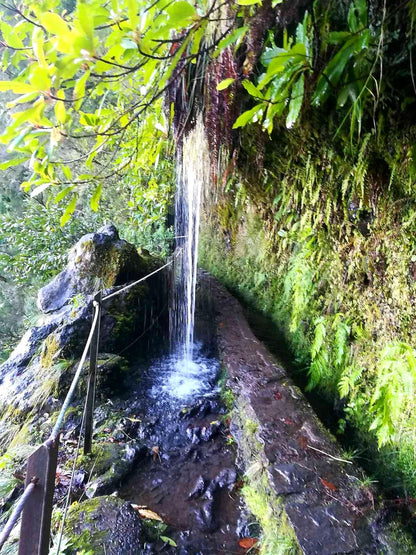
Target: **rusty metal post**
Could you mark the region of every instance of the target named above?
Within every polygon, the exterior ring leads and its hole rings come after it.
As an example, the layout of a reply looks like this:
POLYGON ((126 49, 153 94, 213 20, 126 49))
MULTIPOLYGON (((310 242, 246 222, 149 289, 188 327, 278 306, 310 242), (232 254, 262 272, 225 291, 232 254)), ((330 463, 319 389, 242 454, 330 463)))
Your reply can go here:
POLYGON ((19 555, 48 555, 50 546, 50 532, 57 461, 59 437, 53 440, 49 440, 38 448, 28 459, 26 482, 26 487, 35 481, 36 486, 24 506, 22 516, 21 530, 19 544, 19 555))
POLYGON ((98 314, 96 326, 93 335, 90 348, 90 356, 89 371, 85 417, 84 455, 91 452, 92 445, 93 425, 93 416, 95 397, 96 378, 99 347, 100 327, 101 307, 102 293, 101 291, 94 296, 94 304, 95 310, 98 314))

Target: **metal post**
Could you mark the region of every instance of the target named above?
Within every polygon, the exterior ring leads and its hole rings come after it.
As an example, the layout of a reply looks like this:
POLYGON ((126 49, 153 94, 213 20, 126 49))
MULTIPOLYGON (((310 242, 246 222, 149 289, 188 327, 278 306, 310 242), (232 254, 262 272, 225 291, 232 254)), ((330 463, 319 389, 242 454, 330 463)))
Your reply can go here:
POLYGON ((91 452, 92 445, 93 423, 93 416, 95 397, 95 390, 98 354, 99 348, 100 325, 101 307, 102 293, 101 291, 94 296, 94 304, 95 310, 98 315, 97 322, 93 335, 90 348, 90 359, 88 383, 87 396, 85 414, 85 426, 84 449, 84 454, 87 454, 91 452))
POLYGON ((21 530, 19 544, 19 555, 48 555, 50 545, 50 531, 57 461, 59 437, 43 444, 32 454, 28 460, 26 480, 26 489, 35 480, 36 486, 24 506, 22 516, 21 530))

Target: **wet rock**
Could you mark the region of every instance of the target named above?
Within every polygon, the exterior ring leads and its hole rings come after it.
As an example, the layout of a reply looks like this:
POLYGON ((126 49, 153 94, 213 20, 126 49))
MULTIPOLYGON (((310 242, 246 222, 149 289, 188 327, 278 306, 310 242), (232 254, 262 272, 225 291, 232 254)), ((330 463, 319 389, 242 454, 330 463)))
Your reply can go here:
POLYGON ((70 507, 67 518, 65 532, 73 547, 78 551, 92 552, 96 555, 128 555, 141 552, 142 540, 142 524, 139 516, 129 504, 117 497, 105 496, 85 501, 70 507))
POLYGON ((199 477, 195 483, 188 496, 189 498, 193 498, 200 497, 204 492, 207 486, 207 480, 205 479, 201 476, 199 476, 199 477))
POLYGON ((204 418, 210 414, 220 414, 224 411, 217 401, 210 399, 203 399, 198 401, 195 405, 182 409, 179 414, 180 418, 191 418, 195 417, 200 418, 204 418))
POLYGON ((148 452, 147 449, 135 444, 126 444, 102 443, 93 445, 93 451, 92 456, 88 459, 84 458, 80 465, 85 464, 87 468, 91 467, 92 476, 85 491, 88 498, 95 497, 112 493, 120 484, 123 480, 130 473, 138 459, 148 452))
POLYGON ((133 245, 119 238, 117 229, 111 225, 103 227, 96 232, 83 236, 70 251, 66 268, 61 272, 47 285, 40 290, 38 296, 38 308, 45 313, 49 313, 58 310, 68 303, 71 299, 77 295, 89 296, 97 290, 101 281, 104 287, 107 288, 140 278, 148 271, 148 263, 141 258, 133 245))
POLYGON ((201 428, 191 426, 186 429, 186 434, 188 438, 192 443, 193 444, 199 444, 201 441, 201 428))
POLYGON ((237 479, 237 473, 235 468, 224 468, 218 475, 214 480, 218 485, 222 489, 227 487, 230 491, 234 486, 237 479))
POLYGON ((207 426, 204 426, 201 428, 201 432, 200 436, 203 441, 208 441, 212 439, 217 436, 221 429, 222 425, 221 421, 217 420, 212 422, 207 426))
POLYGON ((227 488, 230 492, 232 490, 236 482, 237 476, 236 470, 233 468, 226 468, 221 471, 209 484, 205 492, 204 497, 211 500, 215 498, 216 493, 221 489, 227 488))
POLYGON ((214 506, 214 500, 211 499, 204 503, 201 509, 196 512, 196 518, 198 525, 200 529, 206 532, 214 532, 217 528, 217 524, 215 519, 214 506))
POLYGON ((186 434, 189 440, 194 444, 198 444, 202 441, 206 442, 211 440, 215 438, 219 433, 222 427, 221 421, 217 420, 212 422, 207 426, 189 426, 186 430, 186 434))

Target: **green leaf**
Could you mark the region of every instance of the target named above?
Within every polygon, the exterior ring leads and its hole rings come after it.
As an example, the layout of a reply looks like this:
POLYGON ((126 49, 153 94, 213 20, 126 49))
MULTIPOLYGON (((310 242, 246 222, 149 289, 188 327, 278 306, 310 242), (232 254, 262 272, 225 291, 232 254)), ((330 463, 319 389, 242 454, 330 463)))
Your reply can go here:
POLYGON ((220 41, 214 53, 213 54, 213 58, 216 58, 224 50, 232 44, 240 42, 247 32, 249 28, 248 26, 244 26, 237 29, 232 33, 220 41))
POLYGON ((249 6, 262 3, 262 0, 237 0, 237 4, 243 6, 249 6))
POLYGON ((17 94, 24 94, 28 93, 39 92, 39 88, 31 84, 15 81, 0 81, 0 91, 11 91, 17 94))
POLYGON ((43 67, 47 66, 44 53, 43 47, 44 41, 44 36, 43 31, 40 27, 35 27, 32 36, 32 46, 34 54, 41 66, 43 67))
POLYGON ((137 1, 135 0, 127 0, 128 14, 130 25, 133 30, 135 30, 137 26, 139 21, 139 17, 137 13, 137 1))
POLYGON ((233 78, 228 78, 223 80, 217 85, 216 89, 219 91, 226 89, 233 83, 234 83, 235 79, 233 78))
POLYGON ((277 47, 273 47, 275 48, 270 48, 266 49, 264 53, 261 55, 260 59, 261 63, 265 66, 268 66, 271 61, 275 58, 281 54, 287 55, 287 51, 285 49, 277 47))
POLYGON ((88 40, 90 44, 90 48, 88 48, 89 51, 93 51, 94 45, 94 19, 93 14, 91 11, 91 7, 86 4, 88 3, 81 3, 79 0, 77 3, 78 27, 84 34, 88 40))
POLYGON ((7 161, 0 164, 0 170, 4 171, 10 167, 13 167, 24 163, 28 161, 28 157, 24 157, 26 158, 17 158, 10 160, 7 161))
POLYGON ((177 547, 177 545, 174 540, 166 536, 162 536, 161 534, 160 538, 162 541, 168 544, 173 547, 177 547))
POLYGON ((50 33, 54 35, 61 35, 61 36, 69 34, 69 28, 67 24, 58 14, 50 12, 45 12, 40 15, 40 20, 44 28, 50 33))
POLYGON ((238 127, 243 127, 253 119, 256 115, 263 108, 263 104, 258 104, 253 108, 249 110, 242 113, 237 119, 233 126, 233 129, 240 128, 238 127))
POLYGON ((92 196, 90 203, 92 209, 95 213, 98 209, 99 205, 99 201, 101 197, 102 193, 102 184, 100 183, 96 188, 92 196))
POLYGON ((58 203, 66 197, 69 193, 73 191, 74 187, 75 186, 68 186, 61 191, 54 197, 53 201, 56 205, 58 203))
POLYGON ((250 95, 256 98, 264 99, 263 95, 260 91, 252 82, 247 79, 246 79, 241 82, 243 86, 250 95))
POLYGON ((289 110, 286 121, 286 127, 290 129, 297 120, 302 106, 304 94, 304 75, 303 72, 295 82, 292 89, 292 93, 290 102, 289 106, 289 110))
POLYGON ((78 197, 76 196, 78 195, 74 195, 70 202, 67 206, 61 218, 60 219, 60 226, 63 227, 70 219, 75 210, 78 197))
POLYGON ((85 91, 86 83, 89 77, 90 73, 89 71, 86 71, 84 75, 77 81, 73 91, 73 99, 77 101, 74 104, 74 106, 75 110, 79 110, 83 101, 85 95, 85 91))
POLYGON ((65 94, 63 90, 62 89, 58 91, 57 91, 56 95, 60 100, 56 101, 55 108, 55 114, 58 122, 63 124, 64 122, 65 124, 66 116, 66 109, 64 99, 65 101, 65 94))
POLYGON ((15 29, 4 21, 0 22, 0 27, 2 34, 3 38, 7 45, 13 48, 24 48, 25 46, 22 41, 17 35, 15 29))
POLYGON ((166 10, 169 16, 169 21, 172 27, 177 28, 186 27, 189 23, 189 19, 194 16, 197 15, 194 7, 190 4, 184 0, 180 0, 182 1, 177 1, 170 5, 166 10))

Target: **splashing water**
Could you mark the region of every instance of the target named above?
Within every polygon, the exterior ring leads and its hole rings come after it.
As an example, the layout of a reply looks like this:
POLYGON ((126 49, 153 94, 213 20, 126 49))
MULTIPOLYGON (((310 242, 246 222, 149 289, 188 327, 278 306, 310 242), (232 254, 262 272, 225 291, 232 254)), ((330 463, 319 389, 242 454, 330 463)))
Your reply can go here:
POLYGON ((177 251, 179 255, 176 260, 174 271, 174 298, 171 324, 173 349, 176 356, 187 361, 192 361, 194 337, 194 320, 198 251, 199 228, 201 203, 201 193, 208 181, 209 173, 209 155, 202 117, 200 114, 195 126, 184 139, 181 150, 178 155, 177 186, 175 209, 176 220, 175 227, 177 251))

